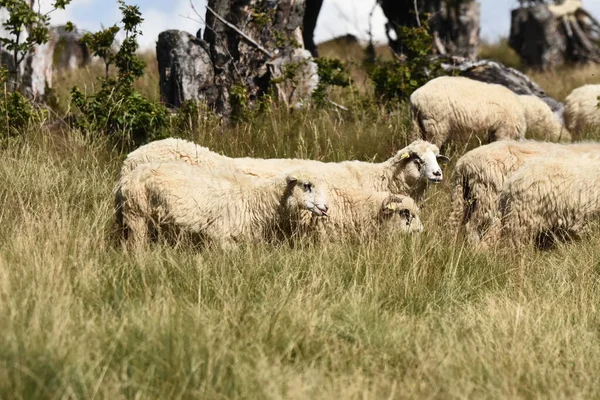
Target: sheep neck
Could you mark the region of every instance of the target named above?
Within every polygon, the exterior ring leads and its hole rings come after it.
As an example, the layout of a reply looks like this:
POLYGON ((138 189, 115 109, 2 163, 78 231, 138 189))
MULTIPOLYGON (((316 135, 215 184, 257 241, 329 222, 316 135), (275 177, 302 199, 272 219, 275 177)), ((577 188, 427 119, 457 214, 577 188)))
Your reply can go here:
POLYGON ((404 162, 398 163, 393 157, 387 161, 380 164, 381 183, 381 187, 377 188, 377 190, 384 191, 390 191, 391 193, 412 195, 418 188, 411 187, 407 181, 405 165, 408 165, 404 162))
POLYGON ((277 220, 285 204, 285 200, 289 194, 287 184, 284 179, 277 179, 275 180, 270 180, 264 183, 260 183, 255 186, 248 196, 248 200, 247 204, 252 205, 253 208, 251 229, 256 229, 267 226, 266 224, 273 223, 277 220))

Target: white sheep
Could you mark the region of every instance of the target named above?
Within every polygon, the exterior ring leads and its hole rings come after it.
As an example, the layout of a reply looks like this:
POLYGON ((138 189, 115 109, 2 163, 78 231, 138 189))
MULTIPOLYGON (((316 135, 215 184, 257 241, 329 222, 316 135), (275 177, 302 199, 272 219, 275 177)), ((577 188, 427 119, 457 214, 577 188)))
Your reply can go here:
POLYGON ((497 231, 489 232, 492 226, 497 223, 499 216, 497 204, 504 185, 511 175, 523 165, 533 159, 545 154, 553 154, 553 158, 573 153, 577 154, 600 151, 600 144, 592 142, 586 143, 560 144, 526 140, 524 141, 500 141, 476 148, 468 152, 457 161, 453 174, 452 209, 449 219, 450 226, 454 229, 465 228, 468 238, 475 242, 479 242, 485 235, 490 236, 492 240, 497 231))
POLYGON ((291 159, 233 158, 220 155, 206 148, 185 140, 170 138, 149 143, 129 154, 123 164, 121 176, 125 175, 138 164, 150 161, 181 160, 201 167, 206 170, 216 167, 240 171, 248 175, 262 177, 272 177, 285 170, 299 167, 308 168, 329 182, 342 187, 358 187, 370 191, 388 191, 394 194, 408 195, 417 200, 422 198, 429 183, 440 183, 444 177, 438 162, 448 162, 448 157, 439 154, 438 147, 422 140, 417 140, 400 150, 392 157, 386 161, 379 163, 356 161, 331 162, 327 163, 313 160, 291 159))
POLYGON ((444 76, 433 79, 415 91, 410 97, 410 104, 413 138, 418 138, 430 141, 439 147, 451 141, 467 142, 472 138, 476 138, 481 142, 492 142, 497 140, 518 139, 524 138, 526 127, 526 119, 522 105, 517 95, 507 88, 501 85, 482 82, 463 77, 453 76, 444 76))
POLYGON ((596 130, 600 128, 600 109, 598 108, 600 92, 600 84, 588 84, 575 89, 566 97, 565 102, 564 116, 566 128, 571 132, 574 140, 580 139, 583 134, 592 130, 596 130))
POLYGON ((301 171, 290 171, 270 179, 252 178, 239 173, 218 170, 206 171, 186 163, 176 162, 154 162, 142 164, 120 178, 115 191, 115 200, 117 220, 130 244, 136 246, 147 242, 152 233, 160 232, 185 237, 191 237, 204 243, 228 247, 239 242, 257 242, 271 239, 291 225, 288 221, 301 220, 300 210, 308 210, 319 217, 325 215, 328 207, 325 182, 314 175, 301 171))
POLYGON ((304 228, 322 241, 335 241, 351 237, 370 238, 382 235, 389 235, 395 232, 408 233, 419 233, 423 231, 423 225, 420 219, 419 209, 414 200, 408 196, 390 194, 389 192, 370 192, 359 189, 347 189, 331 188, 328 193, 329 205, 327 218, 318 218, 312 217, 304 228))
POLYGON ((561 241, 580 238, 588 230, 590 223, 600 217, 600 190, 597 185, 600 180, 600 155, 587 153, 557 157, 542 156, 524 165, 510 178, 502 192, 499 203, 499 208, 502 214, 502 237, 507 238, 515 247, 535 243, 539 248, 550 248, 557 240, 561 241))
POLYGON ((562 117, 554 113, 551 109, 548 104, 536 96, 532 95, 518 95, 519 100, 522 104, 526 119, 526 127, 525 137, 529 139, 542 140, 556 142, 571 142, 571 135, 563 125, 562 117))

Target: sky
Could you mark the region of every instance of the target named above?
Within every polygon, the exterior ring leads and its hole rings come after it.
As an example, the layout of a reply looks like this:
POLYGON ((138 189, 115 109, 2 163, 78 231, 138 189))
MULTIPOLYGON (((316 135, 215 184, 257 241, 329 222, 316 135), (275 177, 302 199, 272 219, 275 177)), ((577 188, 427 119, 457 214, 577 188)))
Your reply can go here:
MULTIPOLYGON (((203 26, 206 0, 191 0, 200 14, 200 17, 193 11, 189 0, 127 0, 127 4, 135 4, 140 7, 144 21, 141 28, 143 35, 139 41, 142 48, 154 48, 159 33, 168 29, 180 29, 195 34, 197 30, 203 26)), ((350 32, 361 39, 368 39, 369 15, 376 0, 324 0, 315 31, 315 41, 318 43, 350 32)), ((66 10, 59 10, 52 13, 51 24, 61 24, 71 20, 79 28, 90 31, 96 31, 119 21, 120 14, 116 0, 73 0, 66 10)), ((518 0, 481 0, 481 39, 492 41, 508 36, 510 25, 510 10, 518 4, 518 0)), ((384 28, 385 18, 380 8, 376 6, 371 20, 374 40, 386 43, 384 28)), ((593 15, 600 18, 600 0, 583 0, 584 7, 593 15)), ((42 0, 42 10, 48 10, 52 0, 42 0)))

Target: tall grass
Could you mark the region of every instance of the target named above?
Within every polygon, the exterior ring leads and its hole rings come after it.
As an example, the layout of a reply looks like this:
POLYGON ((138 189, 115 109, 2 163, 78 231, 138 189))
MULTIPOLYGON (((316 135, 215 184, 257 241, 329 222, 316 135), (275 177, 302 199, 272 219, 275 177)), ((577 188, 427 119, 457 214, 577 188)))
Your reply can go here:
MULTIPOLYGON (((477 252, 444 226, 450 207, 449 181, 430 189, 423 213, 426 231, 422 235, 385 237, 360 243, 246 246, 231 252, 212 250, 202 253, 156 245, 132 254, 121 248, 114 232, 112 190, 123 155, 109 148, 102 138, 84 137, 74 131, 58 134, 33 125, 21 136, 1 143, 0 194, 0 398, 146 399, 299 398, 592 398, 600 396, 600 318, 599 314, 600 237, 597 233, 583 241, 548 252, 477 252)), ((374 109, 356 109, 349 115, 332 110, 291 112, 274 106, 260 118, 229 128, 208 117, 195 129, 172 132, 232 156, 307 157, 333 161, 347 159, 382 160, 407 143, 407 111, 402 107, 390 114, 374 109)), ((448 179, 453 167, 449 165, 444 172, 448 179)))

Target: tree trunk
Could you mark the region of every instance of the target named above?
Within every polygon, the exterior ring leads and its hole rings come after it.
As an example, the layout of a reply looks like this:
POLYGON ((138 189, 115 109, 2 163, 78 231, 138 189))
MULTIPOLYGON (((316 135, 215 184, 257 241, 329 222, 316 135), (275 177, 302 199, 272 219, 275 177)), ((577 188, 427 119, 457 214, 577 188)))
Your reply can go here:
MULTIPOLYGON (((84 34, 80 31, 67 32, 63 26, 49 28, 49 41, 42 45, 34 47, 25 57, 17 69, 15 63, 13 51, 9 51, 0 44, 0 63, 6 66, 8 70, 16 71, 17 78, 11 77, 13 81, 8 83, 9 88, 17 90, 29 98, 43 101, 46 96, 47 89, 52 87, 52 80, 55 70, 66 69, 71 69, 88 64, 91 59, 87 47, 78 41, 84 34)), ((4 7, 0 12, 0 19, 9 17, 8 12, 4 7)), ((9 33, 0 28, 0 37, 9 37, 9 33)), ((21 36, 21 43, 27 39, 27 29, 21 36)))
POLYGON ((323 0, 306 0, 306 7, 303 19, 303 24, 302 31, 304 43, 305 48, 311 53, 313 57, 318 57, 317 48, 314 41, 314 31, 316 27, 317 22, 320 10, 322 6, 323 0))
POLYGON ((559 5, 535 4, 521 7, 512 11, 511 16, 511 29, 509 39, 509 44, 521 57, 526 66, 544 69, 555 67, 567 63, 600 62, 600 25, 597 20, 584 10, 580 0, 568 0, 559 5))
POLYGON ((429 23, 437 52, 442 55, 455 55, 472 59, 476 59, 480 32, 480 3, 474 0, 432 0, 416 1, 420 15, 417 20, 414 0, 377 0, 388 20, 386 31, 390 45, 395 53, 401 53, 403 45, 398 38, 397 28, 401 26, 406 27, 416 27, 420 25, 424 13, 428 13, 430 17, 429 23))
POLYGON ((203 41, 182 33, 177 33, 179 39, 167 40, 167 36, 172 37, 176 33, 162 34, 157 45, 157 53, 161 78, 161 95, 168 104, 176 107, 186 100, 205 100, 209 106, 227 117, 239 107, 254 107, 261 97, 273 89, 280 100, 289 105, 298 105, 311 94, 318 83, 315 64, 311 59, 309 52, 303 49, 302 30, 305 0, 209 0, 206 16, 206 27, 203 41), (200 56, 191 56, 191 52, 200 56))

